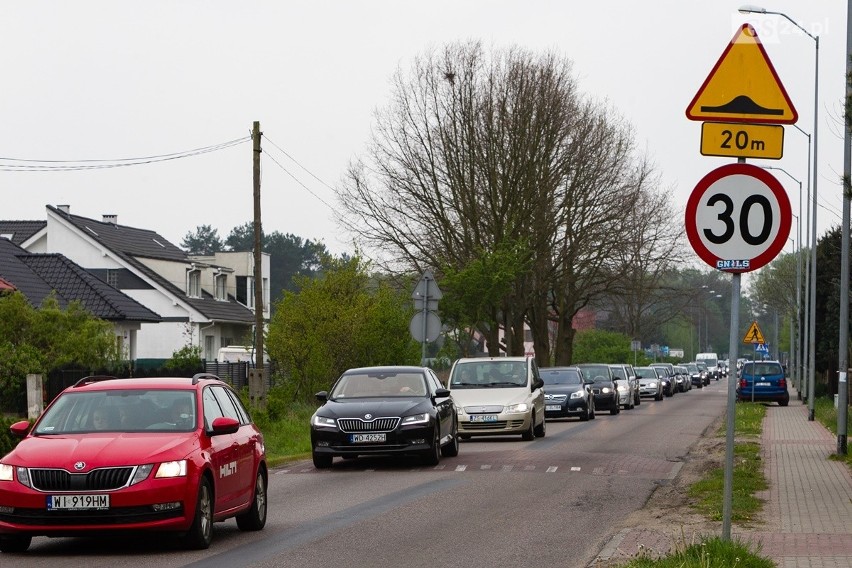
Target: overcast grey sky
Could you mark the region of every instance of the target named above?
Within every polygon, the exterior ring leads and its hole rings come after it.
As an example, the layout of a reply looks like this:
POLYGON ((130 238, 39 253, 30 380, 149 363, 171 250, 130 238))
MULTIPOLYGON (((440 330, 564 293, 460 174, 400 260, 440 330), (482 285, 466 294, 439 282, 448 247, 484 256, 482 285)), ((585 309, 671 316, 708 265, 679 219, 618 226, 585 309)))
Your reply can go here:
MULTIPOLYGON (((677 0, 588 2, 519 0, 341 1, 53 1, 3 2, 0 41, 4 55, 0 111, 0 219, 45 219, 45 205, 70 204, 72 213, 98 219, 105 213, 118 214, 118 223, 155 230, 176 244, 197 226, 210 224, 223 236, 253 218, 251 148, 248 142, 208 154, 139 166, 73 171, 12 171, 18 164, 5 159, 54 160, 124 159, 176 153, 247 137, 255 119, 265 132, 261 207, 265 229, 322 241, 336 254, 353 248, 333 220, 334 192, 351 159, 363 153, 376 108, 386 105, 390 75, 427 49, 458 40, 479 39, 488 45, 555 51, 572 59, 583 92, 611 103, 635 126, 638 146, 654 160, 681 216, 692 188, 708 171, 734 160, 700 156, 700 123, 686 119, 686 108, 737 29, 745 22, 753 24, 799 115, 798 127, 811 134, 814 122, 814 42, 780 16, 741 15, 736 9, 745 2, 677 0)), ((838 223, 841 209, 842 133, 838 119, 844 94, 846 2, 775 0, 761 7, 785 13, 820 38, 819 163, 819 234, 838 223)), ((804 183, 807 177, 807 137, 787 126, 783 160, 761 162, 784 169, 804 183)), ((794 215, 798 215, 798 185, 781 173, 774 172, 790 192, 794 215)))

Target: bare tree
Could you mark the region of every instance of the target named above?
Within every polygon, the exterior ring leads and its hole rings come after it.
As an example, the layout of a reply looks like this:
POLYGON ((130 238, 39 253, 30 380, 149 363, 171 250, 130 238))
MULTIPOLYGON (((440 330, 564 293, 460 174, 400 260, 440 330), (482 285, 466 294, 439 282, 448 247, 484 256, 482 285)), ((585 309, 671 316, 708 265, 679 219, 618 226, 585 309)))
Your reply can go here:
POLYGON ((609 108, 580 96, 568 60, 549 53, 537 56, 517 48, 487 54, 477 42, 450 45, 416 60, 409 74, 399 70, 393 78, 393 101, 378 114, 368 156, 353 163, 338 194, 342 206, 338 219, 355 234, 365 248, 379 252, 383 265, 390 270, 434 268, 439 273, 458 273, 481 256, 511 250, 513 263, 501 264, 503 272, 493 279, 511 283, 486 311, 477 306, 480 330, 488 335, 489 350, 515 354, 523 350, 523 326, 529 321, 540 363, 545 364, 551 359, 550 322, 557 322, 559 331, 552 350, 557 361, 570 361, 573 316, 593 298, 611 288, 617 273, 614 252, 623 245, 619 226, 625 211, 634 207, 650 173, 643 163, 635 164, 632 129, 609 108), (498 345, 498 327, 504 330, 504 341, 498 345))
POLYGON ((682 311, 673 307, 679 305, 675 298, 689 298, 693 295, 684 290, 680 284, 680 279, 673 279, 673 270, 685 260, 682 217, 673 211, 667 191, 656 188, 658 179, 649 179, 647 184, 640 193, 634 207, 624 212, 622 221, 623 247, 614 252, 621 269, 619 278, 611 293, 603 300, 610 311, 612 323, 610 327, 631 337, 642 339, 644 330, 649 329, 657 330, 665 323, 679 317, 682 311))

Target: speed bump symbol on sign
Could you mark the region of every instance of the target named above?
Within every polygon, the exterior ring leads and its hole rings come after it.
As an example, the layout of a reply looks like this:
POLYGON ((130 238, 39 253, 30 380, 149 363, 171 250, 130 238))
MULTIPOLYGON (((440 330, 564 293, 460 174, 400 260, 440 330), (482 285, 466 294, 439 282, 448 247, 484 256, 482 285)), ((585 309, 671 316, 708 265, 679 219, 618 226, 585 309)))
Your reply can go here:
POLYGON ((763 47, 753 27, 745 23, 734 36, 687 108, 686 115, 690 120, 780 124, 792 124, 797 121, 798 115, 763 47))

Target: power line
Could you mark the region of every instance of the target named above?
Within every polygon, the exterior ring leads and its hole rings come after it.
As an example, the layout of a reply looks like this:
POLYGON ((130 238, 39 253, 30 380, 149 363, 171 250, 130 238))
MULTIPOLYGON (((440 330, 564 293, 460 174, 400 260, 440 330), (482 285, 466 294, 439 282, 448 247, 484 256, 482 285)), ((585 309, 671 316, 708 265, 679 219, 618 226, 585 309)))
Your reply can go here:
POLYGON ((315 198, 331 210, 335 212, 335 208, 318 195, 307 186, 277 160, 268 152, 263 154, 271 160, 283 171, 315 198))
POLYGON ((31 172, 58 171, 72 171, 114 168, 148 164, 185 158, 218 151, 242 144, 251 140, 250 136, 244 137, 204 147, 173 153, 132 158, 106 159, 60 160, 45 160, 4 157, 0 157, 0 171, 31 172), (7 164, 1 162, 13 162, 7 164))

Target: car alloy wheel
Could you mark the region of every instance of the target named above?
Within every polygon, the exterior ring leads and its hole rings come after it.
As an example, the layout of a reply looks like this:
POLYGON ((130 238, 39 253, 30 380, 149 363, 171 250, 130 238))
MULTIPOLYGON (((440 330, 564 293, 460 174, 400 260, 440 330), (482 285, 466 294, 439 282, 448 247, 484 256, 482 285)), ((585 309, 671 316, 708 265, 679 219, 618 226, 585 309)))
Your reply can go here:
MULTIPOLYGON (((543 438, 546 434, 546 419, 543 417, 540 425, 534 427, 534 433, 535 437, 543 438)), ((533 415, 533 419, 536 417, 533 415)))
POLYGON ((267 514, 267 484, 263 472, 259 470, 257 474, 252 505, 246 513, 236 516, 236 521, 239 529, 243 531, 255 531, 260 530, 265 526, 267 514))
POLYGON ((188 532, 185 537, 185 542, 188 548, 200 550, 209 548, 212 538, 213 514, 212 491, 211 492, 210 482, 207 477, 202 477, 200 484, 196 503, 194 520, 188 532))
POLYGON ((535 438, 534 423, 534 413, 530 417, 529 428, 522 433, 522 439, 525 441, 530 441, 535 438))
POLYGON ((438 465, 441 456, 440 437, 438 424, 436 423, 434 430, 433 440, 429 449, 424 451, 422 456, 422 460, 425 465, 432 466, 438 465))
POLYGON ((327 469, 332 467, 333 458, 334 457, 330 455, 318 454, 314 451, 312 454, 312 459, 315 469, 327 469))
POLYGON ((441 452, 444 457, 454 457, 458 455, 459 451, 459 439, 460 437, 458 431, 457 423, 454 418, 451 434, 451 441, 441 448, 441 452))

